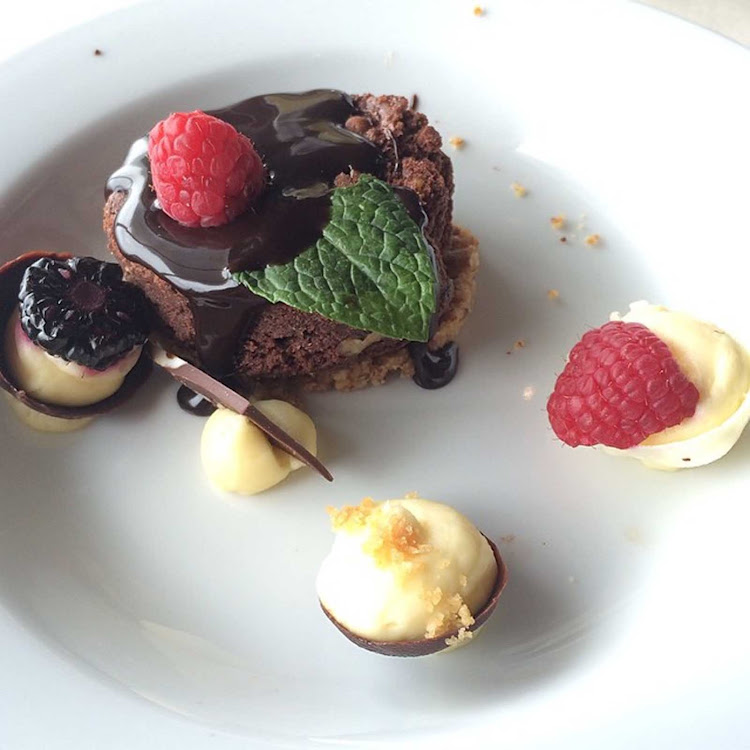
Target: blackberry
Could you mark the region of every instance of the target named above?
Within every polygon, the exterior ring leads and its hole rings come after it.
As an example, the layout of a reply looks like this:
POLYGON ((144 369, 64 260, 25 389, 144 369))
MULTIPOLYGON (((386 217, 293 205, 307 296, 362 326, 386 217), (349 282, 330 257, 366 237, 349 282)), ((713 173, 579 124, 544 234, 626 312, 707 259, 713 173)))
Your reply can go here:
POLYGON ((140 289, 123 281, 121 268, 117 264, 104 262, 88 257, 74 257, 63 260, 56 258, 41 258, 26 269, 21 284, 19 294, 21 326, 31 340, 51 354, 96 370, 104 370, 134 347, 145 342, 149 332, 149 317, 147 303, 140 289))

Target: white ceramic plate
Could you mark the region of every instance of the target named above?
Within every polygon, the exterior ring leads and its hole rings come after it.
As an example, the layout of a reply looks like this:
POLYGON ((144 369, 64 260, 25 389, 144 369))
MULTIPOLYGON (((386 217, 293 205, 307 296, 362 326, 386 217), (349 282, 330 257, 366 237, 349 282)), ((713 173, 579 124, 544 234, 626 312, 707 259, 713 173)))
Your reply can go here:
POLYGON ((0 72, 2 171, 0 178, 0 254, 6 259, 33 247, 103 254, 102 187, 134 138, 170 110, 215 107, 258 92, 326 87, 419 95, 421 107, 446 136, 462 136, 467 147, 456 153, 456 219, 481 237, 483 259, 476 309, 462 337, 462 369, 451 387, 428 393, 405 381, 353 395, 322 394, 307 403, 320 431, 323 457, 337 477, 332 487, 307 471, 256 499, 234 499, 215 493, 200 472, 198 449, 202 421, 177 410, 172 382, 156 376, 132 406, 68 437, 33 434, 4 411, 0 455, 0 746, 12 748, 203 748, 404 745, 472 743, 513 747, 738 747, 750 744, 745 701, 750 685, 746 569, 750 436, 719 464, 692 472, 659 474, 591 450, 561 448, 545 420, 544 401, 568 349, 581 332, 639 297, 684 307, 747 335, 748 53, 722 39, 633 4, 494 1, 483 18, 474 16, 471 3, 427 0, 231 2, 176 2, 137 6, 76 29, 5 63, 0 72), (419 660, 389 659, 358 650, 331 627, 317 607, 313 578, 331 540, 324 506, 415 490, 459 507, 500 544, 512 577, 498 611, 475 645, 448 655, 419 660), (562 212, 569 218, 566 245, 550 227, 549 217, 562 212), (589 231, 602 235, 601 245, 591 250, 581 241, 589 231), (529 188, 527 198, 516 199, 509 187, 514 180, 529 188), (519 338, 527 347, 506 355, 519 338))

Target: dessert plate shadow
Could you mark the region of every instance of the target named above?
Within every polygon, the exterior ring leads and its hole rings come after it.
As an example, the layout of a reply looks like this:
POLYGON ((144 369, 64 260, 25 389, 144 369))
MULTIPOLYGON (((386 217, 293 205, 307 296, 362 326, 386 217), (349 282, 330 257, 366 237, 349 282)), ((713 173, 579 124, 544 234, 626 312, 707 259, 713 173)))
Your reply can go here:
POLYGON ((726 459, 694 472, 660 474, 598 452, 558 446, 546 422, 545 401, 566 353, 581 333, 639 298, 681 307, 747 336, 744 274, 734 273, 745 230, 750 113, 736 95, 750 71, 747 53, 717 37, 636 5, 595 3, 495 2, 481 18, 461 3, 383 0, 378 3, 216 2, 210 14, 197 2, 152 2, 103 18, 45 43, 0 67, 0 100, 66 98, 56 118, 21 111, 0 126, 8 157, 0 183, 0 262, 33 248, 106 256, 101 216, 105 178, 121 164, 129 144, 169 111, 218 107, 257 93, 325 87, 412 96, 444 136, 466 139, 462 150, 447 149, 456 171, 455 220, 481 238, 481 268, 475 309, 462 335, 460 373, 449 387, 429 393, 404 380, 358 393, 310 395, 305 404, 319 431, 322 459, 336 476, 333 486, 306 470, 261 496, 237 499, 215 492, 202 475, 198 456, 202 419, 179 412, 171 379, 157 372, 131 404, 77 433, 47 436, 27 430, 5 410, 0 438, 0 630, 7 652, 0 680, 0 745, 215 748, 426 745, 458 737, 486 746, 501 733, 510 747, 618 747, 619 737, 641 746, 679 737, 681 748, 703 747, 729 736, 750 742, 739 697, 747 694, 750 650, 742 634, 747 621, 733 592, 743 585, 738 531, 750 520, 745 501, 750 443, 746 435, 726 459), (325 506, 399 496, 413 490, 456 507, 498 544, 511 576, 496 613, 470 647, 423 659, 389 659, 358 650, 331 627, 317 605, 313 580, 332 539, 325 506), (133 40, 169 17, 173 33, 145 56, 133 40), (694 586, 707 593, 715 617, 694 612, 694 586), (694 718, 690 736, 675 726, 688 709, 694 718), (566 216, 561 232, 549 225, 555 215, 566 216), (246 28, 264 29, 249 46, 246 28), (592 248, 583 239, 592 233, 602 240, 592 248), (510 184, 528 189, 519 199, 510 184))

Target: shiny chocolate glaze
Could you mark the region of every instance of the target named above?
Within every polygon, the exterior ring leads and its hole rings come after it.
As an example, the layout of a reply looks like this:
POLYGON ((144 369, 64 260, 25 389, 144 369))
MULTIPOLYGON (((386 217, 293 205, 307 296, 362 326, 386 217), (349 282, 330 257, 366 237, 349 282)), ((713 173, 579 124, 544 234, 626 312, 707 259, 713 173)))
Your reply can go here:
MULTIPOLYGON (((117 215, 114 232, 120 251, 128 258, 151 269, 188 298, 196 330, 195 349, 199 365, 217 378, 231 377, 236 344, 245 336, 258 312, 269 303, 232 279, 231 272, 287 263, 318 240, 330 215, 330 192, 338 175, 357 171, 384 177, 386 164, 381 150, 369 141, 345 128, 346 119, 358 112, 348 94, 336 90, 320 89, 297 94, 271 94, 254 97, 209 113, 228 122, 252 140, 266 167, 267 184, 257 203, 227 225, 209 228, 186 228, 169 217, 160 208, 151 185, 146 136, 134 143, 123 166, 107 182, 107 192, 124 191, 128 197, 117 215)), ((424 227, 426 218, 414 193, 400 188, 396 191, 417 223, 424 227)), ((181 405, 190 406, 183 393, 181 405)))

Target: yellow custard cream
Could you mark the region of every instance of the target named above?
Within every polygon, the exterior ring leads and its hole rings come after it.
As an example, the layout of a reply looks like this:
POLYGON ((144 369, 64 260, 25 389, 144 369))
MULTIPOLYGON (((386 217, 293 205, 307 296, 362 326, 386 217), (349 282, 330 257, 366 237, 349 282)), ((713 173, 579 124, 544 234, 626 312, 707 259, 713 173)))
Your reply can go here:
POLYGON ((474 615, 488 602, 497 576, 497 566, 493 552, 487 541, 470 521, 450 506, 412 496, 377 503, 367 497, 359 506, 346 506, 340 510, 329 509, 336 537, 331 551, 322 564, 317 579, 317 591, 321 603, 337 622, 355 634, 368 639, 389 642, 430 638, 457 633, 459 642, 468 640, 472 633, 465 630, 474 623, 474 615))
MULTIPOLYGON (((220 407, 211 416, 204 427, 201 440, 201 457, 204 470, 212 483, 222 490, 247 495, 256 494, 277 484, 287 477, 289 473, 303 466, 302 462, 270 443, 265 433, 244 416, 220 407)), ((254 404, 260 411, 313 454, 316 455, 317 443, 316 429, 309 416, 289 403, 278 400, 265 400, 254 404)))
POLYGON ((672 427, 650 436, 638 446, 625 450, 606 448, 607 453, 634 456, 649 467, 661 469, 687 468, 705 465, 724 456, 738 440, 750 417, 750 353, 726 332, 711 323, 699 320, 687 314, 641 301, 631 304, 627 314, 612 313, 611 320, 639 323, 647 327, 666 343, 684 373, 699 391, 699 400, 693 416, 672 427))

